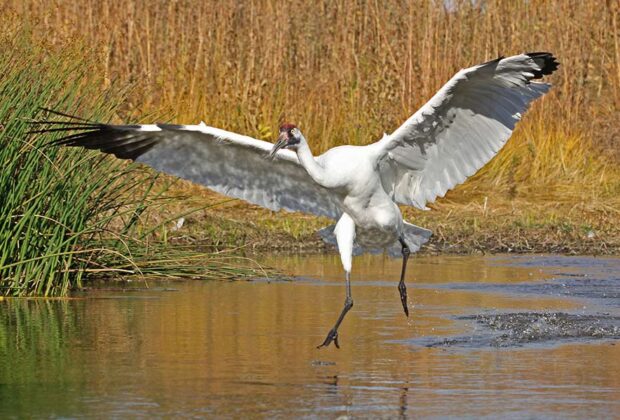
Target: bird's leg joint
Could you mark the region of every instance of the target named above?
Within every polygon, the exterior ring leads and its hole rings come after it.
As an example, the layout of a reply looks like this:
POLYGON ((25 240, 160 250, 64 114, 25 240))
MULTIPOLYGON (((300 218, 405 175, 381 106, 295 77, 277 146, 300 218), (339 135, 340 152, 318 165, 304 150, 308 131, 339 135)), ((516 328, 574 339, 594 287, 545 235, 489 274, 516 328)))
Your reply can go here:
POLYGON ((411 254, 410 248, 406 245, 404 245, 402 249, 402 253, 405 258, 409 258, 409 257, 411 254))
POLYGON ((398 287, 398 289, 402 297, 404 295, 406 298, 407 290, 406 286, 404 282, 399 282, 398 287))
POLYGON ((346 311, 350 310, 353 306, 354 303, 352 298, 348 296, 347 296, 345 300, 344 306, 344 310, 346 311))

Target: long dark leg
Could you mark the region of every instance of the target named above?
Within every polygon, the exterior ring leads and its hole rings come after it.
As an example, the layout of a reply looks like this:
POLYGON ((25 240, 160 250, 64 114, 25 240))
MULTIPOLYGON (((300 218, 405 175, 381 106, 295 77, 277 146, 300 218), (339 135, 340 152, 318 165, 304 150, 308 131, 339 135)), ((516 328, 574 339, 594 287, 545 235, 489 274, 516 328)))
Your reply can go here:
POLYGON ((403 258, 401 276, 400 281, 398 285, 398 289, 400 294, 401 302, 406 316, 409 317, 409 312, 407 302, 407 291, 405 283, 405 279, 407 262, 411 252, 404 239, 401 237, 398 239, 402 246, 402 254, 403 258))
POLYGON ((338 337, 338 329, 346 314, 351 309, 353 305, 353 301, 351 293, 350 276, 350 272, 346 271, 345 273, 346 291, 346 297, 343 309, 334 326, 329 332, 326 338, 322 344, 316 348, 326 347, 333 341, 336 347, 339 348, 338 337))

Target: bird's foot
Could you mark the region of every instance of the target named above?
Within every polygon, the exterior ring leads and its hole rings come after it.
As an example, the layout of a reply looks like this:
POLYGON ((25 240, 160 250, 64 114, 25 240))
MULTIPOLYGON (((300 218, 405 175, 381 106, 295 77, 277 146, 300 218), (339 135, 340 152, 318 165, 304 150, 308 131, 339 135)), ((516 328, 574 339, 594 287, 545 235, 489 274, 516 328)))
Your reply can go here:
POLYGON ((336 329, 331 329, 323 343, 316 347, 318 348, 327 347, 333 341, 335 346, 339 349, 338 337, 338 333, 336 329))
POLYGON ((398 287, 401 301, 405 314, 408 318, 409 312, 407 300, 407 291, 406 287, 404 283, 400 283, 398 287))

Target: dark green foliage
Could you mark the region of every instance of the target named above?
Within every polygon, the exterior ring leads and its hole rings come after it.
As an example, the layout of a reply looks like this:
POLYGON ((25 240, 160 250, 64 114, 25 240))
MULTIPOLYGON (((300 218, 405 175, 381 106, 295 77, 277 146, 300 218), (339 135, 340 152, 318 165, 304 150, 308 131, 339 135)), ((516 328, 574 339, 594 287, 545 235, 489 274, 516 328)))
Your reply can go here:
MULTIPOLYGON (((38 48, 25 37, 6 47, 11 53, 0 54, 0 160, 0 295, 16 296, 35 295, 43 296, 64 295, 70 290, 80 287, 86 272, 141 274, 141 263, 148 274, 178 277, 176 271, 202 278, 230 277, 230 272, 235 270, 234 264, 216 259, 189 251, 166 254, 165 248, 157 247, 157 255, 150 252, 144 242, 133 239, 141 213, 163 193, 152 191, 156 176, 140 167, 84 149, 49 146, 50 142, 58 137, 57 133, 41 135, 29 132, 38 128, 29 123, 35 119, 48 118, 42 107, 65 110, 100 121, 106 121, 122 98, 121 93, 102 90, 103 80, 97 81, 80 51, 63 51, 57 55, 38 48), (138 262, 130 256, 134 254, 142 257, 138 262), (174 270, 176 260, 183 270, 174 270), (196 261, 193 268, 186 261, 196 261)), ((241 276, 253 273, 242 268, 235 272, 241 276)))
POLYGON ((0 55, 0 120, 2 127, 0 134, 0 275, 1 293, 5 295, 65 295, 69 289, 80 285, 84 269, 94 264, 101 253, 112 252, 98 246, 94 240, 107 228, 123 194, 132 182, 131 177, 122 177, 122 173, 133 171, 131 167, 123 168, 119 162, 79 149, 62 149, 45 145, 52 137, 27 134, 33 128, 28 122, 41 114, 40 107, 52 105, 60 109, 79 109, 88 115, 104 118, 110 114, 115 102, 108 97, 94 95, 94 90, 81 84, 89 69, 77 60, 75 65, 67 65, 68 59, 42 53, 26 39, 18 39, 9 51, 13 53, 0 55), (109 181, 118 178, 125 179, 119 183, 109 181))

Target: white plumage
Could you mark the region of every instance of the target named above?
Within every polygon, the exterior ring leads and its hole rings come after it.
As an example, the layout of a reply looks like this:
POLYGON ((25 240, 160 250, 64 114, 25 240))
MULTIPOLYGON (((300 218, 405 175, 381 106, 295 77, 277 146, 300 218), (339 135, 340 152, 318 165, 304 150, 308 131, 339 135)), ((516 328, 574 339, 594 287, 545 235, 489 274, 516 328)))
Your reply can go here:
POLYGON ((276 211, 280 210, 297 211, 337 219, 341 216, 340 201, 331 191, 313 181, 301 165, 295 153, 289 150, 281 150, 273 161, 266 158, 274 144, 208 126, 203 123, 198 125, 172 126, 147 126, 153 135, 162 139, 157 145, 135 159, 160 171, 177 176, 208 187, 225 195, 242 199, 251 203, 276 211))
POLYGON ((548 67, 547 72, 552 72, 557 66, 552 57, 541 53, 515 56, 486 63, 460 71, 447 83, 419 110, 391 135, 380 141, 389 152, 381 168, 381 175, 385 186, 397 203, 424 209, 438 197, 443 197, 447 191, 466 180, 495 156, 511 135, 515 126, 531 102, 546 93, 551 86, 546 83, 530 83, 531 79, 541 76, 546 62, 548 67))
POLYGON ((531 81, 557 70, 558 63, 550 53, 529 53, 495 60, 460 71, 449 81, 419 110, 394 132, 367 146, 340 146, 314 158, 306 140, 297 127, 287 123, 281 127, 278 142, 273 144, 201 124, 195 125, 109 125, 81 121, 53 121, 55 132, 59 127, 80 132, 59 139, 58 144, 96 149, 148 165, 155 169, 204 185, 220 193, 274 210, 300 211, 334 219, 337 223, 319 232, 327 242, 337 243, 345 271, 346 287, 345 307, 321 347, 333 342, 338 346, 338 327, 353 303, 350 291, 350 276, 353 254, 365 250, 402 249, 403 267, 399 287, 404 312, 408 315, 406 288, 404 282, 407 259, 411 251, 416 251, 430 236, 430 231, 404 222, 398 204, 409 205, 422 209, 473 174, 490 160, 504 145, 531 102, 548 91, 550 85, 531 81))

